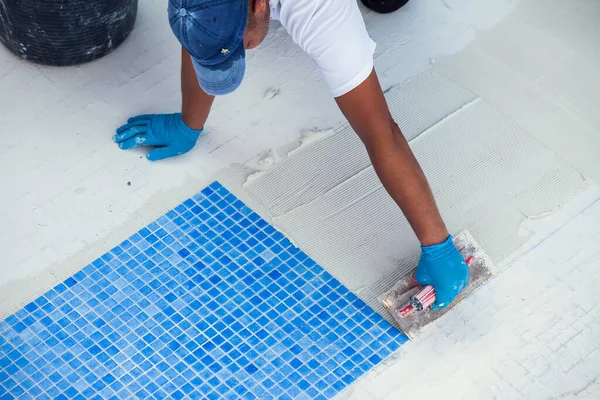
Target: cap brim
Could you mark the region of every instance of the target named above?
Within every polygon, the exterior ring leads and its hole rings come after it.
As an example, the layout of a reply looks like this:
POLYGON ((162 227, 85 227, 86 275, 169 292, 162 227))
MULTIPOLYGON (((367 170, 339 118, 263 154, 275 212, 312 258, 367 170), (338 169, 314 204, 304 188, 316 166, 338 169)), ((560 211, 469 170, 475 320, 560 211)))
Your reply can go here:
POLYGON ((214 95, 225 95, 234 91, 240 86, 245 74, 245 52, 244 45, 241 43, 232 55, 224 63, 216 65, 202 65, 192 57, 192 61, 201 87, 207 94, 214 95))

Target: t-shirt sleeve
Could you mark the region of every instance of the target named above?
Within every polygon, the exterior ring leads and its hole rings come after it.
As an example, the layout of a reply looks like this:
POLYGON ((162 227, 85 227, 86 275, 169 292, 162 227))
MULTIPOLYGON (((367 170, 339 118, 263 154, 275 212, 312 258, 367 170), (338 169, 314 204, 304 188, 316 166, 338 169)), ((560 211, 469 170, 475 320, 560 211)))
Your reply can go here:
POLYGON ((281 10, 280 19, 283 25, 291 35, 294 41, 311 57, 322 74, 334 97, 338 97, 347 93, 363 82, 370 74, 373 68, 373 56, 376 44, 370 37, 367 31, 356 0, 281 0, 281 10))

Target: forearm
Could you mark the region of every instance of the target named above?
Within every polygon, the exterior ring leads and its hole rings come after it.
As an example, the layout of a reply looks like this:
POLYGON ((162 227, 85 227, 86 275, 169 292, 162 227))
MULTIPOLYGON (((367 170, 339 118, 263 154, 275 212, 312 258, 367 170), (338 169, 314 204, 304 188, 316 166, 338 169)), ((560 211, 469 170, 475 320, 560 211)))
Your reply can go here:
POLYGON ((389 133, 381 136, 381 140, 365 143, 374 168, 384 186, 390 195, 399 206, 422 244, 426 246, 440 243, 447 239, 449 234, 436 205, 432 192, 425 176, 400 129, 394 121, 390 119, 389 133))
POLYGON ((369 77, 359 86, 343 96, 336 98, 337 103, 351 125, 365 145, 375 170, 384 186, 390 195, 399 206, 422 244, 426 246, 440 243, 447 239, 448 232, 438 210, 432 193, 426 178, 401 131, 392 118, 374 70, 369 77))
POLYGON ((203 128, 208 117, 214 98, 215 97, 205 93, 200 86, 190 56, 182 47, 181 87, 182 95, 182 119, 188 127, 198 130, 203 128))

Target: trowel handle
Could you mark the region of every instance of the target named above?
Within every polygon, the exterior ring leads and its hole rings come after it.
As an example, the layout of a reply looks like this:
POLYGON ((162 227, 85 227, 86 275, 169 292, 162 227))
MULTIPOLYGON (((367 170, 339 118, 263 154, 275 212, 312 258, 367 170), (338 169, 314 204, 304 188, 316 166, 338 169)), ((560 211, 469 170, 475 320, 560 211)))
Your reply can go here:
POLYGON ((415 311, 421 311, 427 308, 432 305, 435 301, 435 291, 432 285, 426 285, 417 293, 411 297, 407 305, 400 309, 399 313, 402 318, 404 318, 411 314, 415 311))
POLYGON ((426 285, 416 294, 411 298, 411 302, 414 303, 415 307, 417 311, 421 311, 428 308, 435 303, 436 298, 435 291, 432 285, 426 285))

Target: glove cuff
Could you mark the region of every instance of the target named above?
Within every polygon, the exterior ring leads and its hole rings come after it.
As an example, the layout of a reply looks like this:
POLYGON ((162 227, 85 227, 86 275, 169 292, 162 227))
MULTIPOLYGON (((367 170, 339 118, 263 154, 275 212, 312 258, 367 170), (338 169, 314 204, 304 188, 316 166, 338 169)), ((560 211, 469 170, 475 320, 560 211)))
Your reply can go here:
POLYGON ((447 239, 443 242, 439 244, 428 246, 421 246, 422 255, 432 256, 434 257, 445 254, 450 251, 455 250, 455 248, 452 235, 449 235, 447 239))
POLYGON ((176 118, 180 126, 180 129, 184 130, 189 133, 193 135, 199 135, 203 132, 203 128, 199 129, 201 130, 196 130, 191 128, 183 121, 181 113, 176 113, 174 114, 173 114, 176 118))

